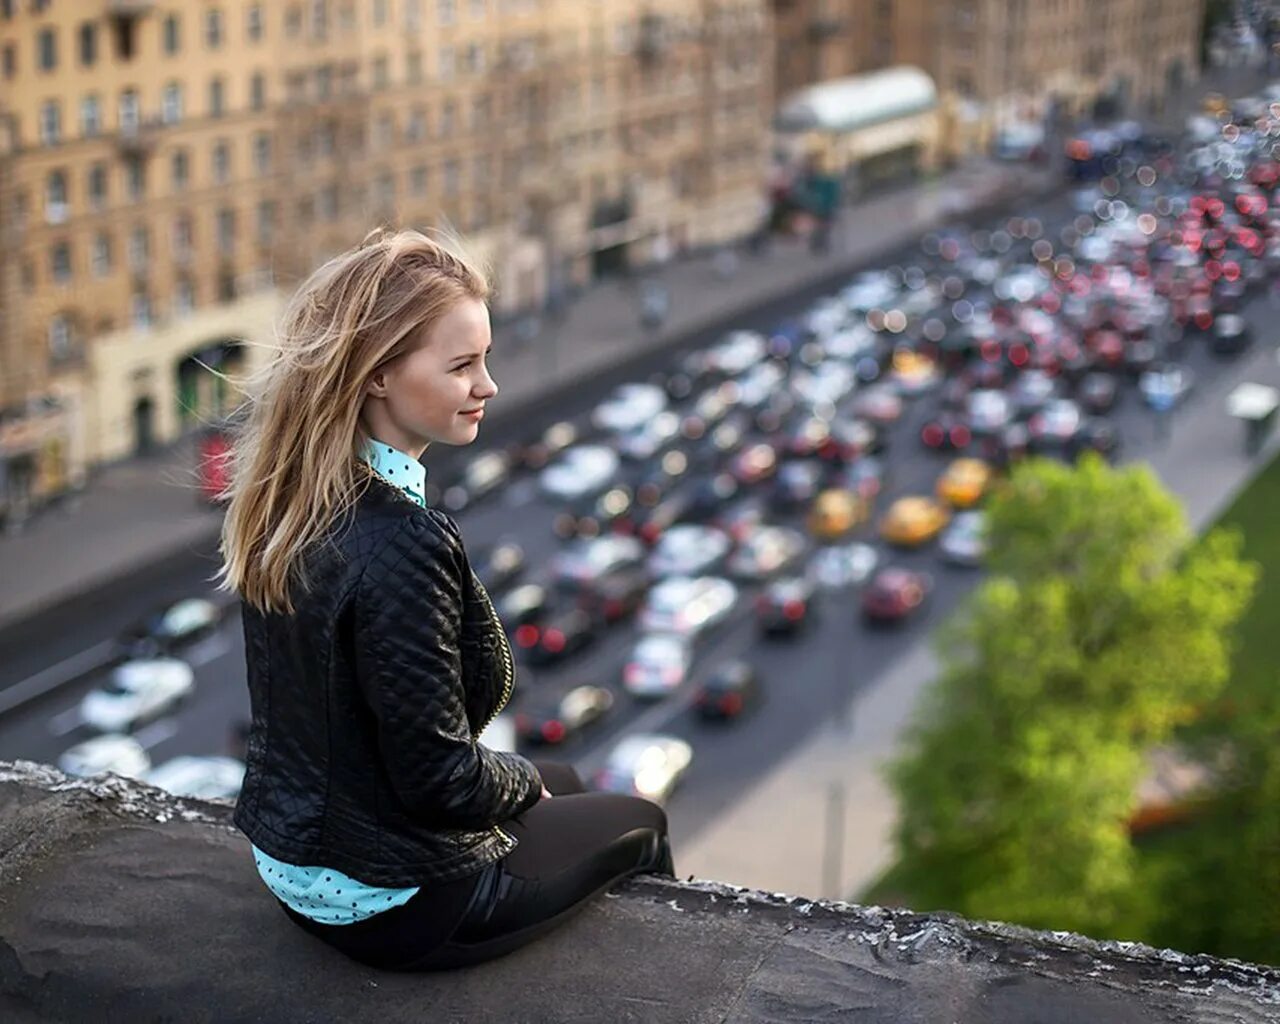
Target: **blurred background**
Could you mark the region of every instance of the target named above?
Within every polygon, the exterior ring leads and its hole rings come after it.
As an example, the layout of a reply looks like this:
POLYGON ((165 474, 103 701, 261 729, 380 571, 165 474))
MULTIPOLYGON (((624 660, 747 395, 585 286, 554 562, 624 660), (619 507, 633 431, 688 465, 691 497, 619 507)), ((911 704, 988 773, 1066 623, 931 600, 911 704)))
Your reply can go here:
MULTIPOLYGON (((1280 5, 1262 0, 249 0, 0 0, 0 756, 144 777, 173 792, 233 798, 241 781, 247 706, 237 602, 212 590, 226 453, 241 396, 233 382, 262 363, 291 287, 378 224, 453 228, 493 270, 494 374, 503 390, 472 449, 428 451, 430 498, 457 517, 521 666, 516 696, 484 741, 573 762, 593 783, 666 802, 683 872, 813 896, 877 899, 1275 961, 1279 888, 1280 821, 1267 817, 1275 673, 1267 668, 1268 560, 1278 564, 1273 423, 1279 396, 1280 5), (1111 798, 1057 815, 1064 834, 1098 831, 1106 849, 999 844, 976 813, 997 791, 948 789, 939 749, 908 727, 931 681, 965 674, 939 627, 983 590, 988 558, 1015 580, 1019 507, 1042 460, 1086 478, 1088 537, 1111 530, 1099 510, 1175 507, 1193 532, 1231 523, 1245 541, 1219 563, 1242 575, 1202 617, 1210 691, 1172 691, 1110 759, 1111 798), (939 859, 945 822, 971 822, 975 862, 939 859), (1134 465, 1150 471, 1153 488, 1114 506, 1134 465), (1065 866, 1055 881, 1026 871, 1047 858, 1065 866)), ((1030 806, 1040 792, 1001 779, 1007 806, 1030 806)), ((1069 717, 1094 711, 1096 696, 1050 706, 1069 717)), ((1044 511, 1044 530, 1080 527, 1044 511)), ((951 779, 987 777, 967 762, 951 779)))

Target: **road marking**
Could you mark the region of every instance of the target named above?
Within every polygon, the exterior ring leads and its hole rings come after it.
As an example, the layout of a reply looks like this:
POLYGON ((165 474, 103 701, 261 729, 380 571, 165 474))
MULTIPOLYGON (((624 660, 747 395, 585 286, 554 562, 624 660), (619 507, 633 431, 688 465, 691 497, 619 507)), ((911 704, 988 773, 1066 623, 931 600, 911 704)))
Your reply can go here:
POLYGON ((177 720, 171 716, 156 721, 133 733, 133 738, 145 749, 149 750, 178 734, 180 730, 177 720))
POLYGON ((26 703, 57 689, 73 679, 100 667, 105 668, 115 650, 115 641, 107 640, 55 664, 12 686, 0 691, 0 714, 6 713, 26 703))
POLYGON ((56 737, 63 737, 73 732, 83 724, 83 720, 80 705, 75 705, 56 715, 49 720, 48 727, 50 734, 56 737))
POLYGON ((202 667, 220 658, 231 650, 231 643, 224 633, 219 632, 197 643, 190 648, 183 659, 194 669, 202 667))

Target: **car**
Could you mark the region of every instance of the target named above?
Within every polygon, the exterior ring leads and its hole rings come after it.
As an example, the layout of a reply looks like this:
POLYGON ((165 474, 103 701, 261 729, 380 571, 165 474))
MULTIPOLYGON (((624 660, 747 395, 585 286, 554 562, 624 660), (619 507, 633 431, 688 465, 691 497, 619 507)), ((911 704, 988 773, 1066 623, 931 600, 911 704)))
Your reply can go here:
POLYGON ((986 436, 996 433, 1005 427, 1013 418, 1014 405, 1003 391, 983 389, 976 389, 968 395, 965 405, 965 422, 972 434, 986 436))
POLYGON ((756 484, 769 479, 776 473, 778 461, 777 453, 773 445, 763 442, 758 442, 749 446, 732 459, 729 468, 733 476, 744 486, 756 484))
POLYGON ((205 800, 214 799, 234 800, 240 793, 246 769, 244 763, 236 758, 218 755, 201 756, 186 755, 174 757, 142 775, 143 781, 176 796, 205 800))
POLYGON ((1057 385, 1053 377, 1043 371, 1029 369, 1018 375, 1011 388, 1009 397, 1017 414, 1021 416, 1027 416, 1039 410, 1057 394, 1057 385))
POLYGON ((1077 400, 1084 409, 1090 413, 1097 415, 1108 413, 1115 406, 1119 391, 1116 379, 1112 374, 1097 372, 1089 372, 1082 377, 1077 388, 1077 400))
POLYGON ((700 636, 727 619, 737 602, 739 595, 738 589, 730 580, 713 576, 671 577, 654 584, 638 616, 640 628, 647 631, 673 632, 692 638, 700 636))
POLYGON ((849 544, 825 546, 817 549, 806 566, 805 575, 824 590, 839 590, 861 585, 870 577, 879 563, 879 554, 870 544, 855 542, 849 544))
MULTIPOLYGON (((542 584, 529 582, 515 587, 498 597, 495 602, 495 611, 506 629, 518 638, 520 626, 535 626, 549 611, 553 598, 549 589, 542 584)), ((531 633, 528 629, 524 633, 525 641, 521 646, 531 646, 537 635, 536 629, 531 633)))
POLYGON ((222 620, 223 610, 211 600, 204 598, 185 598, 163 608, 124 632, 116 643, 120 653, 127 657, 145 657, 165 654, 185 643, 196 640, 213 632, 222 620))
POLYGON ((64 752, 58 759, 57 766, 68 775, 87 777, 109 772, 129 778, 142 779, 151 766, 150 757, 138 741, 131 736, 116 733, 97 736, 76 745, 64 752))
POLYGON ((1071 459, 1078 459, 1087 452, 1095 452, 1108 460, 1114 459, 1118 454, 1121 444, 1120 435, 1114 424, 1104 418, 1096 417, 1084 421, 1068 449, 1067 454, 1071 459))
POLYGON ((896 567, 886 567, 877 572, 862 592, 861 609, 864 619, 874 623, 890 623, 903 621, 923 606, 932 588, 932 579, 926 574, 896 567))
POLYGON ((470 558, 472 569, 487 592, 495 593, 509 587, 524 571, 526 564, 526 557, 523 547, 514 539, 505 539, 492 544, 479 547, 472 552, 470 558))
POLYGON ((646 597, 651 581, 650 573, 643 564, 619 566, 588 581, 562 580, 556 582, 556 591, 572 598, 579 607, 583 608, 604 624, 612 624, 637 611, 646 597))
POLYGON ((528 745, 558 745, 572 738, 598 722, 611 710, 614 704, 614 695, 608 688, 583 683, 552 699, 539 702, 517 711, 514 717, 515 732, 520 741, 528 745))
POLYGON ((719 342, 706 350, 705 357, 707 366, 715 372, 731 377, 736 377, 746 372, 763 360, 767 354, 767 344, 765 338, 757 332, 741 330, 732 332, 719 342))
POLYGON ((727 533, 715 527, 691 524, 676 524, 664 532, 648 556, 647 565, 650 573, 656 578, 672 576, 694 576, 716 571, 728 556, 734 543, 727 533))
POLYGON ((628 520, 632 532, 644 543, 651 546, 658 543, 667 530, 680 523, 696 519, 696 510, 698 503, 698 486, 693 480, 667 494, 651 507, 638 506, 628 520))
POLYGON ((921 441, 926 447, 936 451, 953 451, 966 449, 973 438, 973 432, 964 418, 957 413, 946 410, 942 410, 936 415, 926 420, 920 431, 921 441))
POLYGON ((806 549, 806 542, 802 533, 790 527, 767 525, 760 525, 749 531, 739 540, 738 545, 726 562, 726 569, 730 576, 747 581, 757 581, 767 579, 789 570, 803 555, 806 549))
POLYGON ((897 422, 901 417, 904 407, 902 398, 896 391, 886 385, 875 385, 865 389, 856 396, 851 409, 859 417, 874 424, 889 425, 897 422))
POLYGON ((611 534, 601 537, 576 539, 567 543, 550 560, 548 568, 553 579, 575 581, 581 583, 592 581, 623 566, 643 564, 646 556, 646 548, 641 541, 633 537, 611 534))
POLYGON ((899 546, 918 546, 935 538, 949 521, 950 513, 942 503, 923 496, 910 496, 897 499, 880 520, 880 535, 888 543, 899 546))
POLYGON ((645 383, 627 383, 619 386, 591 412, 591 422, 596 428, 618 435, 642 425, 667 408, 668 399, 664 390, 657 385, 645 383))
POLYGON ((938 498, 954 508, 970 508, 984 499, 993 477, 992 467, 981 459, 965 457, 954 460, 940 476, 936 484, 936 493, 938 498))
POLYGON ((622 671, 623 688, 634 697, 645 699, 658 699, 678 689, 686 680, 692 660, 692 653, 689 639, 683 635, 664 632, 654 632, 641 635, 629 654, 622 671))
POLYGON ((556 462, 542 470, 538 478, 539 486, 543 493, 553 498, 570 499, 584 495, 597 494, 604 490, 616 479, 620 462, 618 454, 610 448, 600 445, 580 445, 565 450, 556 462))
POLYGON ((711 523, 726 532, 736 541, 740 542, 753 530, 767 522, 768 516, 768 507, 760 495, 745 495, 720 506, 720 510, 713 515, 711 523))
POLYGON ((806 576, 787 576, 775 580, 766 586, 755 602, 756 623, 761 633, 767 636, 794 635, 812 620, 818 591, 816 583, 806 576))
POLYGON ((758 706, 762 699, 763 692, 758 672, 749 661, 737 659, 718 665, 700 685, 694 698, 693 705, 701 719, 724 721, 736 719, 758 706))
POLYGON ((774 481, 773 503, 776 508, 788 509, 812 500, 820 490, 824 474, 824 470, 822 466, 811 461, 787 461, 780 466, 774 481))
POLYGON ((1084 418, 1077 403, 1069 399, 1054 399, 1046 404, 1042 409, 1031 417, 1028 428, 1031 444, 1037 450, 1065 450, 1071 443, 1079 430, 1084 418))
POLYGON ((634 460, 643 460, 650 459, 676 442, 680 432, 681 419, 677 414, 669 410, 663 410, 647 420, 624 431, 617 432, 615 443, 622 457, 634 460))
POLYGON ((843 488, 829 488, 819 493, 810 508, 806 518, 807 529, 817 539, 828 542, 842 539, 868 519, 870 504, 855 491, 843 488))
POLYGON ((460 480, 444 490, 441 501, 444 506, 451 511, 462 511, 506 484, 510 481, 513 460, 510 452, 504 451, 487 451, 468 458, 460 480))
POLYGON ((925 355, 905 349, 901 349, 894 353, 892 361, 891 381, 898 394, 904 397, 914 397, 923 394, 938 384, 941 379, 941 374, 936 362, 925 355))
POLYGON ((1190 369, 1174 364, 1166 364, 1148 371, 1142 375, 1139 381, 1139 389, 1146 404, 1157 411, 1167 411, 1178 405, 1186 398, 1193 386, 1194 377, 1190 369))
POLYGON ((587 610, 576 603, 567 602, 562 605, 551 605, 537 623, 537 635, 533 638, 524 625, 517 630, 517 649, 528 663, 534 665, 547 665, 561 661, 586 648, 598 638, 598 620, 587 610), (524 642, 531 637, 534 642, 524 642))
POLYGON ((661 734, 643 733, 624 737, 611 749, 604 766, 593 776, 593 786, 598 790, 639 796, 664 805, 686 774, 693 759, 693 750, 690 744, 679 738, 661 734))
POLYGON ((634 506, 634 495, 631 487, 625 484, 619 484, 599 494, 580 497, 570 502, 567 508, 555 515, 552 522, 553 532, 562 539, 567 540, 577 537, 590 538, 599 536, 612 528, 627 533, 633 528, 629 515, 634 506))
POLYGON ((1231 313, 1218 316, 1213 326, 1210 347, 1213 352, 1220 355, 1234 355, 1246 350, 1251 340, 1251 333, 1247 323, 1243 317, 1237 314, 1231 313))
POLYGON ((948 563, 969 567, 979 566, 985 558, 987 550, 987 543, 985 537, 985 515, 980 511, 965 511, 955 517, 940 538, 939 549, 943 559, 948 563))
POLYGON ((527 469, 541 470, 547 466, 551 459, 577 442, 580 436, 579 426, 570 421, 558 421, 547 428, 537 440, 527 443, 520 442, 510 446, 508 450, 514 460, 527 469))
POLYGON ((888 475, 888 466, 885 460, 876 456, 866 455, 834 468, 827 482, 829 487, 849 490, 857 494, 870 506, 884 489, 888 475))
POLYGON ((106 733, 126 733, 138 724, 155 718, 173 709, 193 693, 195 684, 194 670, 185 662, 175 658, 148 658, 129 661, 114 668, 106 685, 87 694, 82 700, 79 707, 81 721, 93 729, 106 733))

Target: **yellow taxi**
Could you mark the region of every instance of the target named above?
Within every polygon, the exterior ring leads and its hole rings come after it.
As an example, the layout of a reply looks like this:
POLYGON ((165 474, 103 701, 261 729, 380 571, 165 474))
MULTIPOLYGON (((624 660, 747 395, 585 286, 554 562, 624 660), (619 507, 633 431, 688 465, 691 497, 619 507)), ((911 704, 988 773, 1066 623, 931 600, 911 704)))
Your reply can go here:
POLYGON ((956 508, 969 508, 977 504, 985 495, 991 483, 992 471, 990 465, 981 459, 971 458, 960 458, 953 461, 937 480, 936 493, 938 498, 956 508))
POLYGON ((853 491, 841 488, 832 488, 820 492, 815 498, 807 516, 808 530, 817 538, 830 541, 843 538, 867 518, 868 509, 865 501, 853 491))
POLYGON ((930 498, 919 496, 899 498, 890 507, 880 521, 880 535, 888 543, 900 546, 918 546, 935 538, 950 520, 950 512, 943 504, 930 498))
POLYGON ((1229 105, 1225 97, 1220 92, 1209 92, 1202 98, 1202 112, 1215 118, 1224 116, 1229 113, 1229 105))

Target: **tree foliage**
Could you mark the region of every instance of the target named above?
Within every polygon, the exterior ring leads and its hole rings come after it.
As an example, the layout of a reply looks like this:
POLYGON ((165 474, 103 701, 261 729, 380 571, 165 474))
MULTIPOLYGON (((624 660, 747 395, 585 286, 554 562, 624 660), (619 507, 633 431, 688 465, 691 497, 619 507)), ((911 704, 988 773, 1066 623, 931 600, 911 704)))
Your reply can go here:
POLYGON ((937 637, 944 670, 923 705, 889 776, 900 802, 897 879, 912 904, 1045 927, 1116 935, 1147 914, 1133 888, 1134 854, 1126 826, 1149 751, 1220 692, 1229 672, 1229 630, 1249 601, 1254 571, 1239 559, 1239 538, 1223 531, 1196 543, 1179 506, 1145 467, 1112 468, 1099 459, 1085 459, 1077 468, 1036 459, 1019 466, 987 510, 992 572, 937 637))

